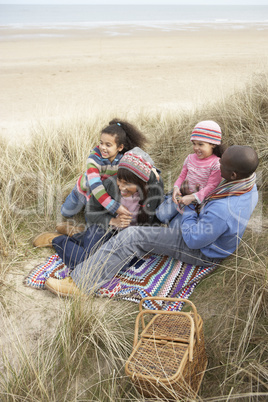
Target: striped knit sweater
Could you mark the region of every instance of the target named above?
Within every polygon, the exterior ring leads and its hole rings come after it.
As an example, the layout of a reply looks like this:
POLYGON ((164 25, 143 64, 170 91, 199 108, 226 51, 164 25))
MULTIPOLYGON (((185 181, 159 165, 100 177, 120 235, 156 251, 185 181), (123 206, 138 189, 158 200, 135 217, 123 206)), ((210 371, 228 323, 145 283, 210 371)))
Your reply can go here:
POLYGON ((174 184, 176 186, 180 188, 183 181, 188 180, 190 189, 194 194, 197 201, 200 204, 207 195, 213 191, 217 187, 221 180, 220 166, 219 161, 220 158, 213 154, 208 157, 203 159, 199 159, 195 154, 191 154, 187 156, 184 162, 182 170, 180 175, 174 184), (199 185, 199 191, 196 192, 196 185, 199 185))
POLYGON ((80 176, 77 182, 77 187, 79 192, 85 196, 88 201, 92 194, 102 206, 107 209, 110 213, 114 214, 120 206, 120 203, 114 200, 109 196, 104 187, 102 182, 107 178, 117 173, 118 167, 119 162, 123 155, 122 153, 118 153, 115 159, 111 162, 107 159, 102 158, 99 148, 97 145, 89 156, 87 160, 87 172, 80 176))

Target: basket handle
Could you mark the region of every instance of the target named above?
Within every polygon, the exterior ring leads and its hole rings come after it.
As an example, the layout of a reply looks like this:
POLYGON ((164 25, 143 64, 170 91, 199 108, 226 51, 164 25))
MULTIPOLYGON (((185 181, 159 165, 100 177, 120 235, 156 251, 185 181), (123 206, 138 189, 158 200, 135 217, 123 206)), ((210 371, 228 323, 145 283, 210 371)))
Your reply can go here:
MULTIPOLYGON (((159 300, 166 301, 183 302, 187 303, 192 309, 194 316, 194 322, 196 331, 197 339, 198 344, 199 342, 199 332, 197 314, 197 310, 194 304, 194 303, 187 299, 179 298, 162 297, 158 296, 149 296, 142 299, 141 300, 139 304, 139 310, 141 313, 143 302, 146 300, 159 300)), ((143 329, 145 325, 143 317, 142 318, 142 323, 143 329)))

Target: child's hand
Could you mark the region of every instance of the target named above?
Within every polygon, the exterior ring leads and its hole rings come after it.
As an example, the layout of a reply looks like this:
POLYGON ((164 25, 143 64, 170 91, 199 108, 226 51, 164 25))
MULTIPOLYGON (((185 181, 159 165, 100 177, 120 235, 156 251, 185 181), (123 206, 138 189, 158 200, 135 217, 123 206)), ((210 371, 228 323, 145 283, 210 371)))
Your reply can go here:
POLYGON ((192 203, 194 201, 196 201, 196 199, 194 195, 195 194, 193 194, 184 196, 180 199, 180 203, 185 204, 183 205, 188 205, 192 203))
POLYGON ((122 214, 121 214, 116 217, 117 218, 112 218, 110 221, 110 225, 111 225, 117 228, 125 228, 129 226, 131 222, 132 217, 128 215, 122 214))
POLYGON ((181 195, 182 195, 179 188, 178 187, 174 187, 172 198, 173 202, 178 205, 180 201, 181 200, 177 200, 180 199, 181 195))
POLYGON ((129 211, 127 208, 122 205, 120 205, 120 206, 116 212, 116 213, 120 215, 121 214, 127 215, 131 217, 132 217, 132 213, 130 212, 129 211))

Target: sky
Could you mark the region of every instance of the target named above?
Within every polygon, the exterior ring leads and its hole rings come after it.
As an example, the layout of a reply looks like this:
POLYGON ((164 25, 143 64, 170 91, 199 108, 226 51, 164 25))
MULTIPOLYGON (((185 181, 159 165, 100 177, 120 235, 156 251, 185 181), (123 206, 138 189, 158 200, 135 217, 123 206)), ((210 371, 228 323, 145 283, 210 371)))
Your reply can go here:
POLYGON ((53 0, 0 0, 0 4, 73 4, 77 5, 82 4, 141 4, 172 4, 176 5, 185 4, 196 4, 200 5, 204 4, 217 5, 222 4, 227 5, 231 4, 240 5, 268 5, 268 0, 53 0))

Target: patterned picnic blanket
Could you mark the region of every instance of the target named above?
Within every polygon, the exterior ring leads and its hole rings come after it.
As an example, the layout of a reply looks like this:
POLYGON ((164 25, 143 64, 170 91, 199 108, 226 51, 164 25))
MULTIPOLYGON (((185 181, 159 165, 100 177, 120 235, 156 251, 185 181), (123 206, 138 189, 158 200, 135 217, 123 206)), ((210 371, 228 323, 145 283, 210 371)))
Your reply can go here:
MULTIPOLYGON (((101 287, 96 293, 97 296, 104 296, 133 301, 137 303, 143 298, 149 296, 154 296, 183 298, 187 299, 192 293, 194 289, 200 280, 215 270, 217 266, 213 265, 208 267, 196 266, 184 263, 171 257, 152 254, 147 257, 140 260, 132 259, 132 265, 126 269, 121 271, 112 279, 101 287)), ((35 267, 24 280, 24 284, 38 289, 44 289, 44 284, 47 278, 50 276, 60 279, 70 275, 70 271, 57 254, 54 254, 43 263, 35 267)), ((145 308, 156 309, 160 308, 165 309, 176 310, 181 308, 181 304, 171 303, 162 305, 162 302, 157 302, 145 301, 145 308)))
POLYGON ((70 275, 70 271, 68 267, 64 263, 57 253, 48 258, 45 262, 38 265, 33 268, 28 275, 24 278, 23 283, 26 286, 33 287, 37 289, 45 289, 45 282, 48 277, 54 277, 58 279, 64 279, 65 277, 70 275))
MULTIPOLYGON (((122 270, 111 280, 105 284, 98 290, 97 295, 119 298, 132 301, 138 303, 143 298, 149 296, 154 296, 178 298, 182 298, 187 299, 192 293, 197 284, 206 276, 216 269, 216 264, 205 268, 184 263, 171 257, 152 254, 145 258, 136 262, 130 267, 126 271, 122 270)), ((176 303, 167 303, 157 302, 145 301, 145 307, 152 309, 156 309, 160 308, 168 310, 180 309, 182 306, 176 303)))

